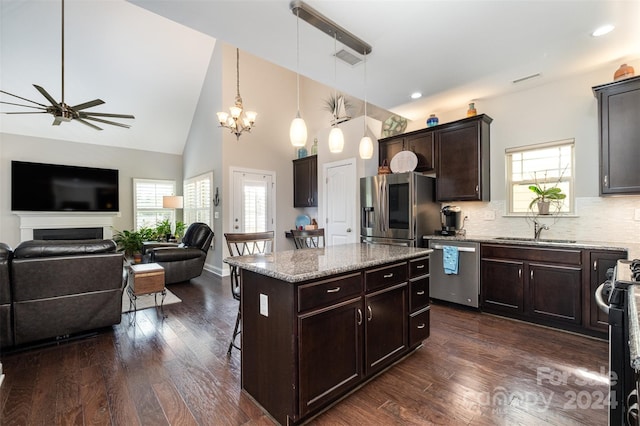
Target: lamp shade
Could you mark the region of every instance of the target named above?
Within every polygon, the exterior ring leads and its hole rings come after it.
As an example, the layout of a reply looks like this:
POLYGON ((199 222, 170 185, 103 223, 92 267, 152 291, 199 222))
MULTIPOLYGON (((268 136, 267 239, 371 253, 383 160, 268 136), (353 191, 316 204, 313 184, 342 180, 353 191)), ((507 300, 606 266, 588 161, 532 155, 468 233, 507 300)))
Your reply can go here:
POLYGON ((163 208, 179 209, 183 208, 183 196, 163 196, 163 208))
POLYGON ((301 147, 306 145, 307 139, 307 129, 306 124, 302 118, 298 114, 296 118, 292 122, 290 128, 290 136, 291 144, 295 147, 301 147))
POLYGON ((359 153, 361 158, 364 159, 371 159, 373 155, 373 143, 370 137, 364 135, 360 141, 359 148, 359 153))
POLYGON ((338 153, 342 152, 344 144, 344 136, 342 130, 336 126, 330 131, 329 138, 329 146, 330 152, 334 153, 338 153))

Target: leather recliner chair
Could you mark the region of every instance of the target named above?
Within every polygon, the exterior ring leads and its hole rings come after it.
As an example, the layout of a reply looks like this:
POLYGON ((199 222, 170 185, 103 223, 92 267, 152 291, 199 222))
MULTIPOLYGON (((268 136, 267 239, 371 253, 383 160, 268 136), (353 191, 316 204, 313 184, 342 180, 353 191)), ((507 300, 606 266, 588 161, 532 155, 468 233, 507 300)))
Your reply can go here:
POLYGON ((124 286, 123 277, 123 253, 116 253, 116 243, 112 240, 33 240, 20 243, 14 250, 11 262, 11 293, 13 305, 14 344, 19 345, 45 339, 64 337, 120 323, 121 319, 122 295, 124 286))
POLYGON ((168 246, 164 243, 155 247, 153 243, 145 246, 144 252, 145 260, 152 263, 157 263, 163 267, 165 271, 165 284, 184 282, 201 275, 209 248, 214 237, 214 233, 208 225, 204 223, 197 222, 190 225, 182 239, 182 243, 174 246, 168 246))

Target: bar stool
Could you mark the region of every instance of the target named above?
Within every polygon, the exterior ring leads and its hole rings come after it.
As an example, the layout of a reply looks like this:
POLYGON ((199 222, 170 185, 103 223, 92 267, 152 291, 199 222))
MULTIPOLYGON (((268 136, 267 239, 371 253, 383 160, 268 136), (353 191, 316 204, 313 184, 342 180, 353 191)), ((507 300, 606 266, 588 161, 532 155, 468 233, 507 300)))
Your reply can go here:
POLYGON ((318 248, 321 248, 325 246, 325 237, 324 228, 312 230, 291 230, 294 240, 297 249, 318 248))

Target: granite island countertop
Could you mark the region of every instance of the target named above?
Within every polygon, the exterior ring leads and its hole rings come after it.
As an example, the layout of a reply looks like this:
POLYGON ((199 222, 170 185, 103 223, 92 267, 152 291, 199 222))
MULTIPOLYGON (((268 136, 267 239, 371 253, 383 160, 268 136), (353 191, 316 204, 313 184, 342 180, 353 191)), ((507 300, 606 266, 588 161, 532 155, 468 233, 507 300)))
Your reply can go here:
POLYGON ((406 260, 430 254, 432 250, 427 248, 407 247, 387 245, 374 245, 358 243, 331 246, 315 249, 303 249, 282 251, 266 254, 239 256, 225 258, 224 262, 230 265, 288 282, 294 283, 321 278, 393 262, 406 260))

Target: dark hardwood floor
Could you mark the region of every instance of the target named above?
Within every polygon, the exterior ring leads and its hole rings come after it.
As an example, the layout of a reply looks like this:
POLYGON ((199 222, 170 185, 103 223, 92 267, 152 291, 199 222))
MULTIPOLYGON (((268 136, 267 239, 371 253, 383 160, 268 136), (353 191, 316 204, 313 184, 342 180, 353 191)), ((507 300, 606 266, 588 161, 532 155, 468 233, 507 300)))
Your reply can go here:
MULTIPOLYGON (((189 284, 171 285, 170 289, 184 302, 164 307, 168 318, 162 320, 153 309, 138 311, 135 325, 130 325, 126 313, 120 325, 92 337, 43 348, 3 354, 1 358, 6 377, 0 389, 0 424, 5 425, 136 425, 270 425, 274 423, 240 390, 240 355, 235 349, 230 359, 226 353, 237 310, 237 302, 231 298, 228 280, 206 273, 189 284)), ((420 349, 311 421, 314 425, 430 425, 602 425, 607 423, 607 342, 596 340, 443 305, 432 305, 431 336, 420 349)))

